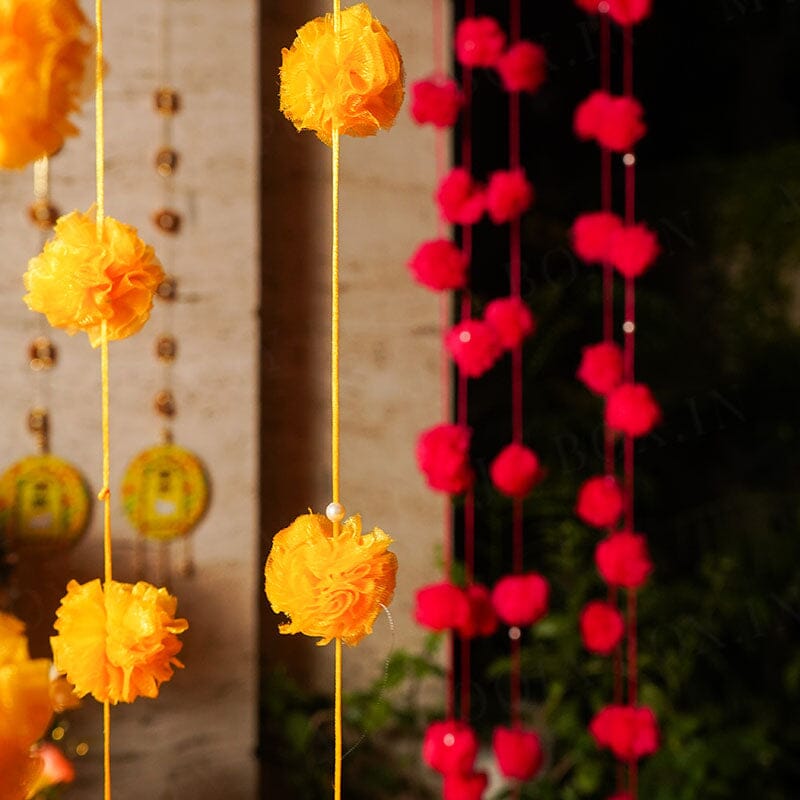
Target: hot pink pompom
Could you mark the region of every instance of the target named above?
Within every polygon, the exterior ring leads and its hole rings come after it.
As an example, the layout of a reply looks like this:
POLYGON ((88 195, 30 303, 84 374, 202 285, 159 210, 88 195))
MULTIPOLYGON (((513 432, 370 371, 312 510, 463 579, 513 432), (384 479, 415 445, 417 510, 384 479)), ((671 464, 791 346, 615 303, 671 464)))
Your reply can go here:
POLYGON ((495 66, 507 92, 535 92, 545 80, 547 71, 547 59, 545 50, 540 46, 528 41, 521 41, 511 45, 502 55, 495 66))
POLYGON ((597 544, 595 559, 599 573, 608 585, 630 589, 638 588, 644 584, 652 571, 653 566, 649 556, 645 539, 641 534, 624 531, 612 534, 597 544))
POLYGON ((415 122, 419 124, 431 124, 438 128, 445 128, 454 125, 463 104, 463 95, 458 85, 454 80, 447 78, 433 78, 414 82, 411 88, 412 99, 410 113, 415 122))
POLYGON ((488 371, 495 363, 501 354, 501 346, 493 329, 485 321, 473 319, 467 320, 452 327, 445 336, 445 344, 447 349, 463 374, 469 377, 479 377, 488 371))
POLYGON ((654 399, 649 388, 643 384, 633 384, 627 383, 619 386, 608 395, 605 412, 606 424, 612 429, 632 437, 643 436, 651 432, 661 419, 661 409, 654 399))
POLYGON ((598 13, 600 0, 575 0, 576 5, 589 13, 598 13))
POLYGON ((626 278, 636 278, 646 271, 656 259, 660 252, 660 248, 656 234, 644 224, 637 224, 620 228, 612 234, 609 243, 608 261, 626 278))
POLYGON ((628 762, 636 760, 656 752, 659 745, 659 734, 655 715, 649 707, 644 706, 638 707, 618 705, 609 705, 599 711, 592 720, 589 728, 599 747, 608 748, 621 761, 628 762))
POLYGON ((464 775, 457 773, 445 774, 443 785, 443 800, 481 800, 488 784, 488 776, 484 773, 475 773, 464 775))
POLYGON ((621 383, 623 376, 624 363, 621 349, 614 342, 603 342, 583 348, 581 361, 576 374, 579 380, 592 391, 600 395, 607 395, 621 383))
POLYGON ((499 727, 494 729, 492 745, 496 761, 501 772, 506 778, 522 781, 527 781, 533 778, 539 771, 542 765, 543 757, 541 742, 539 737, 535 732, 518 729, 499 727))
POLYGON ((609 14, 614 21, 621 25, 634 25, 639 23, 649 16, 651 12, 651 0, 608 0, 609 10, 609 14))
POLYGON ((469 262, 465 254, 451 241, 444 239, 438 239, 425 242, 420 246, 408 262, 408 266, 415 280, 422 285, 433 290, 449 290, 463 288, 467 282, 469 262))
POLYGON ((531 335, 535 332, 536 322, 534 317, 526 303, 517 297, 507 297, 493 300, 487 305, 484 314, 484 320, 494 331, 498 340, 503 348, 510 350, 518 346, 526 337, 531 335))
POLYGON ((467 170, 457 166, 449 172, 442 180, 437 191, 436 198, 442 218, 449 223, 465 225, 471 225, 477 223, 483 215, 486 208, 486 196, 484 188, 479 183, 475 181, 467 170))
POLYGON ((491 636, 497 628, 497 619, 488 589, 480 584, 472 584, 464 591, 468 607, 468 614, 463 624, 459 627, 458 631, 461 637, 468 639, 480 636, 491 636))
POLYGON ((497 63, 504 49, 506 41, 506 36, 499 24, 494 18, 486 16, 465 18, 458 24, 455 35, 455 47, 457 60, 463 67, 492 67, 497 63))
POLYGON ((517 575, 509 575, 499 579, 492 592, 492 601, 498 617, 507 625, 521 627, 532 625, 547 614, 549 599, 549 585, 545 578, 535 572, 517 575))
POLYGON ((576 506, 576 514, 583 522, 596 527, 609 527, 615 524, 621 515, 623 508, 623 496, 621 488, 613 476, 608 475, 593 477, 584 482, 579 491, 576 506))
POLYGON ((430 723, 424 736, 422 753, 424 761, 432 768, 445 775, 454 774, 471 775, 478 748, 478 739, 472 728, 464 722, 452 720, 430 723))
POLYGON ((471 435, 471 429, 465 426, 450 424, 441 424, 424 431, 418 438, 416 450, 417 461, 420 469, 425 475, 429 486, 436 490, 451 493, 463 492, 473 484, 474 476, 469 460, 469 450, 471 435))
POLYGON ((503 224, 519 217, 531 206, 534 198, 534 192, 533 187, 526 177, 522 169, 507 170, 500 170, 493 172, 489 180, 487 191, 487 209, 490 217, 495 224, 503 224))
POLYGON ((414 615, 417 623, 433 631, 441 631, 460 628, 466 624, 470 611, 467 597, 461 588, 449 582, 445 581, 420 588, 416 593, 414 615))
POLYGON ((494 485, 501 493, 513 498, 524 498, 543 477, 543 471, 536 453, 526 446, 516 443, 510 443, 495 457, 490 466, 490 477, 494 485))
POLYGON ((607 262, 612 234, 623 226, 622 218, 613 213, 600 211, 583 214, 576 219, 571 230, 572 246, 579 257, 587 262, 607 262))
POLYGON ((580 625, 582 640, 587 650, 602 655, 608 655, 615 649, 620 642, 624 633, 624 622, 621 614, 617 608, 609 603, 602 601, 592 601, 585 606, 580 616, 580 625))
POLYGON ((574 118, 574 129, 577 136, 583 140, 594 139, 605 148, 617 152, 629 151, 646 133, 646 127, 642 119, 644 113, 641 104, 634 98, 622 96, 613 96, 603 91, 595 91, 577 107, 574 118))

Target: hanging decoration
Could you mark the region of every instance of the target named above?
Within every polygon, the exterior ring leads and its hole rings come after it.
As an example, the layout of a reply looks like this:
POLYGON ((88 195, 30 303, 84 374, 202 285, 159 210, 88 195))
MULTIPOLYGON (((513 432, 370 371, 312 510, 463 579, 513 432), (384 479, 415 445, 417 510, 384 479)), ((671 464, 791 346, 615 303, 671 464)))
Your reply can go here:
POLYGON ((155 297, 162 310, 162 331, 155 339, 155 355, 162 368, 162 385, 154 397, 153 407, 162 424, 160 444, 146 449, 135 456, 126 468, 121 487, 122 502, 126 516, 140 537, 137 552, 140 570, 145 568, 148 542, 159 544, 157 574, 164 580, 168 578, 171 560, 166 546, 169 542, 182 541, 181 573, 189 574, 194 570, 190 535, 207 510, 210 492, 208 477, 204 464, 196 454, 174 443, 173 423, 178 413, 178 405, 173 386, 174 365, 180 353, 174 327, 175 307, 179 299, 178 281, 175 266, 179 260, 180 249, 177 244, 184 229, 183 215, 176 208, 177 175, 183 160, 175 144, 175 119, 183 107, 183 99, 173 84, 172 65, 170 0, 160 0, 158 86, 154 93, 154 109, 161 121, 160 139, 153 162, 163 190, 159 206, 152 215, 152 223, 164 237, 163 248, 173 273, 165 276, 158 286, 155 297))
POLYGON ((148 321, 154 294, 165 276, 153 250, 139 238, 134 228, 105 215, 105 174, 103 60, 103 3, 96 0, 95 11, 96 204, 89 213, 73 212, 57 220, 54 237, 38 257, 31 259, 23 280, 28 293, 24 299, 30 309, 43 313, 51 324, 71 334, 84 331, 93 347, 100 347, 102 434, 102 480, 104 577, 82 585, 72 580, 57 612, 56 634, 51 640, 56 670, 65 674, 81 696, 90 694, 103 705, 104 755, 104 799, 111 799, 110 704, 133 701, 138 696, 156 697, 161 683, 170 679, 181 645, 176 636, 188 628, 186 620, 175 618, 176 600, 164 590, 143 582, 132 585, 112 580, 111 491, 110 487, 109 342, 135 334, 148 321))
POLYGON ((404 96, 402 55, 386 29, 363 2, 342 10, 340 0, 334 0, 332 13, 303 24, 289 50, 284 47, 280 78, 280 109, 298 131, 312 130, 332 151, 331 341, 331 500, 322 515, 309 512, 275 535, 265 567, 265 592, 273 610, 290 620, 279 628, 282 634, 299 633, 320 638, 319 645, 335 642, 335 714, 334 797, 339 800, 342 792, 342 725, 343 643, 355 645, 370 632, 380 609, 391 601, 395 588, 397 557, 387 549, 393 540, 378 527, 363 535, 359 515, 348 517, 340 496, 340 388, 339 215, 340 141, 342 134, 361 138, 392 127, 404 96))
POLYGON ((582 214, 571 229, 574 252, 587 263, 599 263, 603 271, 603 342, 585 347, 576 376, 604 401, 605 473, 586 480, 579 492, 575 513, 584 523, 607 531, 595 550, 596 569, 608 588, 607 600, 591 600, 582 611, 579 623, 584 646, 595 655, 612 657, 614 668, 614 702, 598 710, 589 727, 597 746, 609 750, 619 762, 615 799, 637 800, 639 760, 655 752, 659 744, 658 724, 653 709, 639 705, 638 678, 637 594, 653 571, 644 534, 635 532, 634 501, 634 440, 650 433, 660 420, 661 411, 648 387, 635 381, 635 281, 655 262, 660 250, 656 234, 635 218, 635 146, 647 132, 643 107, 633 95, 633 27, 650 14, 650 0, 575 0, 586 11, 599 14, 601 86, 577 107, 573 123, 577 138, 596 141, 601 149, 601 211, 582 214), (612 21, 622 27, 623 95, 612 95, 612 21), (622 276, 624 287, 623 347, 617 344, 614 327, 614 272, 622 276), (624 215, 620 217, 612 210, 614 155, 621 154, 624 177, 624 215), (617 476, 617 440, 622 439, 622 477, 617 476), (624 612, 620 608, 620 592, 627 594, 624 612))

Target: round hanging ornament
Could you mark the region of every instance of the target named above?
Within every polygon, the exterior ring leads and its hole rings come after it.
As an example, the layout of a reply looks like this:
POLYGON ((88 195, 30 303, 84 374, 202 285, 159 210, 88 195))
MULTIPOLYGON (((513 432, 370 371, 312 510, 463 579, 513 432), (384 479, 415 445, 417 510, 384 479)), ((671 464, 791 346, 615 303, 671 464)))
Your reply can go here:
POLYGON ((75 544, 87 530, 91 505, 90 496, 84 479, 78 470, 66 461, 48 453, 26 457, 15 463, 0 476, 0 537, 14 550, 27 549, 65 549, 75 544))
POLYGON ((193 530, 207 509, 209 496, 209 485, 203 464, 195 454, 174 444, 161 444, 140 452, 127 467, 121 489, 124 510, 133 527, 144 537, 161 541, 166 541, 185 536, 193 530))

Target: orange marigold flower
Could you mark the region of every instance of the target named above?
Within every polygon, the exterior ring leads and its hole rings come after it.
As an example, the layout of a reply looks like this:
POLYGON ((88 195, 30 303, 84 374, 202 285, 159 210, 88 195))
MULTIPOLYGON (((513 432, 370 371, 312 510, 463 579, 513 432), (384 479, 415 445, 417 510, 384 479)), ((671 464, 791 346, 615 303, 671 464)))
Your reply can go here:
POLYGON ((392 126, 404 98, 404 76, 402 59, 397 46, 381 23, 373 18, 367 4, 360 3, 342 11, 340 36, 335 35, 332 14, 316 18, 301 27, 291 48, 282 50, 283 59, 280 71, 280 109, 298 130, 313 130, 323 142, 330 145, 333 130, 338 129, 339 133, 359 137, 373 135, 392 126))
POLYGON ((84 83, 85 68, 91 49, 91 29, 76 0, 6 0, 0 4, 0 168, 20 168, 38 158, 54 153, 63 145, 65 137, 74 136, 78 131, 69 120, 69 115, 78 110, 84 83))
POLYGON ((52 326, 66 329, 71 335, 79 330, 86 331, 94 348, 101 342, 101 321, 106 320, 109 340, 121 339, 136 333, 149 318, 155 292, 165 275, 152 247, 140 240, 134 228, 107 216, 104 221, 102 238, 98 240, 94 215, 75 211, 59 219, 55 227, 55 237, 46 244, 42 253, 30 260, 24 281, 28 294, 23 298, 30 309, 44 313, 52 326))
POLYGON ((178 601, 163 588, 157 588, 146 582, 131 584, 111 581, 103 585, 96 579, 83 585, 71 580, 57 612, 56 628, 58 635, 51 638, 55 666, 75 687, 76 694, 80 697, 90 694, 100 702, 132 702, 139 696, 156 698, 161 683, 172 678, 173 668, 183 666, 176 656, 183 646, 176 636, 188 628, 187 620, 174 618, 178 601))
POLYGON ((393 540, 381 529, 376 528, 362 536, 360 516, 356 515, 346 520, 335 534, 333 524, 324 515, 306 514, 299 517, 289 526, 276 534, 265 568, 265 590, 273 610, 289 617, 290 622, 280 626, 280 632, 286 634, 301 633, 322 638, 317 645, 326 645, 333 639, 340 639, 349 645, 356 645, 365 636, 372 632, 372 626, 382 606, 390 602, 394 592, 397 567, 396 556, 387 550, 393 540))

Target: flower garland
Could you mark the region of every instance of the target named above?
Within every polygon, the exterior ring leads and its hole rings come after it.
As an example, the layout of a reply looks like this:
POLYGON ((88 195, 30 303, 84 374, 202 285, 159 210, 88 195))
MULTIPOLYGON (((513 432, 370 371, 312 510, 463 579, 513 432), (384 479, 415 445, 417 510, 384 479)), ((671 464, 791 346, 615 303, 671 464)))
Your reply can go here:
POLYGON ((323 516, 309 512, 275 535, 265 567, 265 592, 274 611, 288 616, 289 622, 279 627, 282 634, 302 633, 320 638, 320 646, 335 641, 335 730, 334 797, 339 800, 342 789, 342 643, 355 646, 370 630, 381 608, 391 601, 395 588, 397 559, 387 548, 393 540, 378 527, 363 536, 358 515, 346 519, 346 510, 340 501, 339 188, 341 135, 364 137, 392 127, 404 96, 404 75, 401 54, 385 27, 374 18, 365 2, 342 10, 340 0, 333 0, 333 13, 303 24, 290 48, 284 48, 280 77, 280 109, 298 131, 311 130, 332 149, 331 348, 331 456, 332 498, 323 516))

